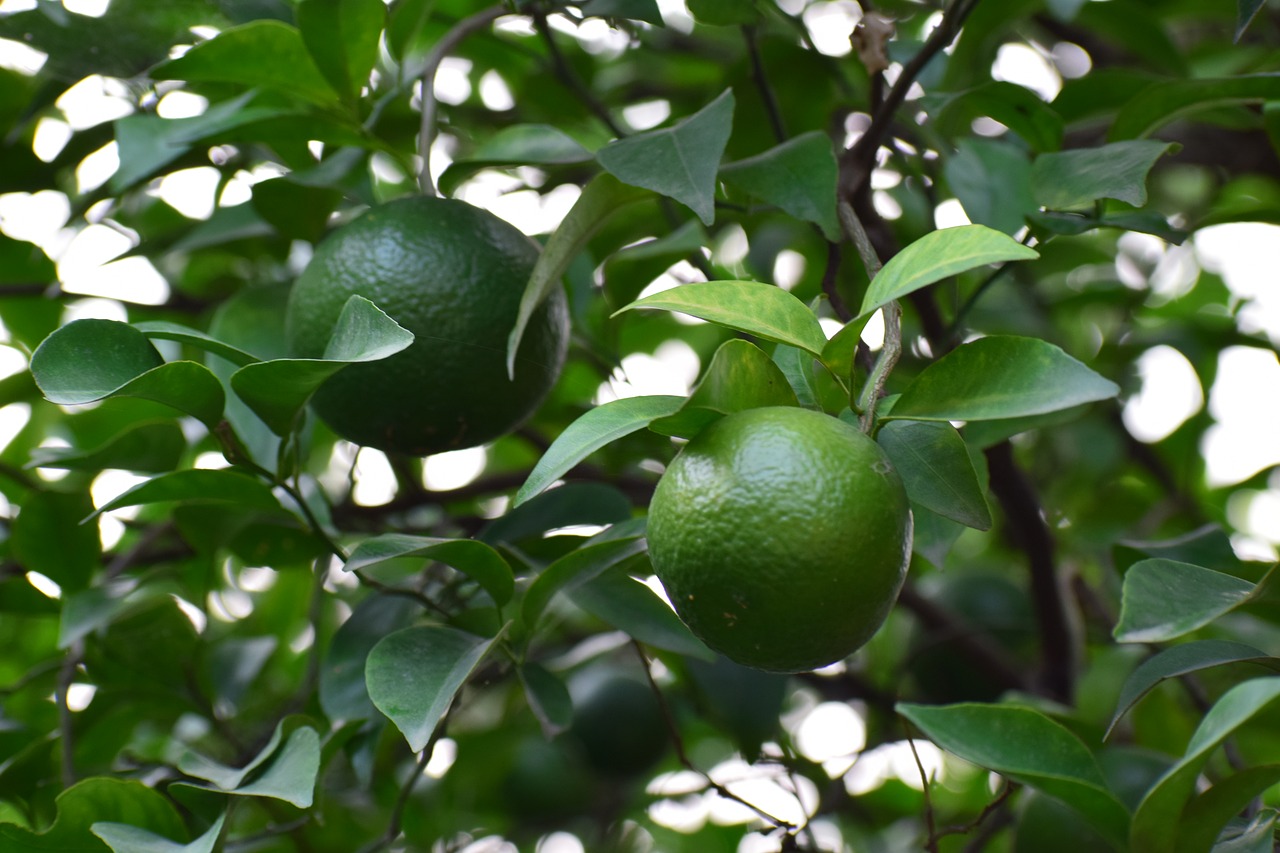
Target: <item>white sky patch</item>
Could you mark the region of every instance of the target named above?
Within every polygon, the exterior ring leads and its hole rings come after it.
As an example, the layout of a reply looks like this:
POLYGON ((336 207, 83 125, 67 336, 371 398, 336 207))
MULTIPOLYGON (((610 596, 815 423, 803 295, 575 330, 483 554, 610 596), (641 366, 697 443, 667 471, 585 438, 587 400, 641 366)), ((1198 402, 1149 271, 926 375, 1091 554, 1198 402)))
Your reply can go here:
POLYGON ((171 172, 160 179, 155 192, 161 199, 190 219, 205 220, 211 216, 215 208, 215 194, 221 180, 219 171, 211 166, 201 166, 171 172))
POLYGON ((1038 51, 1029 45, 1012 42, 1002 45, 998 50, 997 57, 992 67, 992 77, 997 80, 1011 82, 1036 92, 1044 101, 1053 101, 1062 87, 1062 79, 1055 67, 1038 51))
POLYGON ((96 685, 81 683, 72 683, 67 687, 66 700, 67 708, 72 712, 80 712, 86 709, 92 701, 97 691, 96 685))
POLYGON ((470 79, 473 63, 469 60, 457 57, 446 57, 440 64, 434 79, 434 93, 438 102, 450 105, 460 105, 470 97, 472 90, 470 79))
POLYGON ((820 763, 842 756, 850 756, 863 750, 866 745, 866 726, 861 716, 848 704, 841 702, 825 702, 816 706, 801 722, 795 733, 797 749, 809 760, 820 763))
POLYGON ((1228 518, 1233 527, 1247 535, 1264 541, 1272 546, 1280 545, 1280 490, 1274 489, 1262 490, 1241 490, 1232 494, 1228 500, 1227 513, 1228 518))
POLYGON ((803 255, 791 249, 783 249, 777 255, 773 269, 774 283, 783 289, 789 291, 800 282, 805 272, 806 262, 803 255))
POLYGON ((96 189, 106 183, 119 168, 119 160, 118 147, 116 141, 111 141, 84 158, 77 167, 75 173, 78 192, 82 194, 96 189))
MULTIPOLYGON (((895 778, 918 790, 923 789, 920 771, 910 745, 906 740, 884 744, 861 754, 857 761, 844 777, 845 790, 853 796, 859 796, 880 787, 887 780, 895 778)), ((932 743, 922 740, 913 740, 915 750, 928 777, 937 780, 944 778, 945 765, 941 750, 932 743)))
POLYGON ((61 230, 69 220, 71 212, 70 202, 66 195, 54 190, 42 190, 34 194, 22 193, 0 194, 0 231, 12 238, 34 243, 52 254, 58 242, 61 230))
POLYGON ((111 0, 62 0, 63 5, 68 11, 84 16, 97 18, 105 15, 111 0))
POLYGON ((25 575, 28 582, 35 589, 48 598, 56 600, 60 598, 62 593, 61 588, 56 582, 39 572, 32 570, 28 570, 25 575))
POLYGON ((632 104, 622 109, 622 115, 624 120, 633 130, 642 131, 654 128, 666 121, 671 116, 671 105, 666 99, 656 99, 632 104))
MULTIPOLYGON (((818 792, 813 782, 807 778, 788 775, 776 766, 747 763, 738 757, 714 766, 707 775, 735 795, 770 814, 795 825, 803 825, 814 812, 818 803, 818 792)), ((759 819, 758 812, 739 802, 712 794, 710 798, 709 820, 720 825, 751 823, 759 819)))
POLYGON ((59 278, 65 292, 151 305, 163 304, 169 297, 169 285, 147 258, 135 257, 112 260, 135 246, 135 240, 105 225, 89 225, 73 239, 57 265, 59 278))
POLYGON ((8 346, 0 346, 0 379, 9 377, 25 370, 27 366, 27 357, 21 350, 8 346))
POLYGON ((1146 351, 1137 361, 1136 365, 1141 381, 1141 389, 1126 402, 1123 409, 1123 419, 1127 429, 1138 440, 1149 443, 1157 442, 1169 436, 1189 418, 1199 412, 1204 403, 1204 394, 1196 371, 1184 355, 1172 347, 1161 345, 1146 351))
POLYGON ((1259 393, 1259 389, 1280 389, 1280 362, 1276 354, 1259 348, 1235 346, 1220 352, 1217 378, 1210 393, 1209 410, 1217 422, 1206 431, 1201 444, 1206 466, 1209 485, 1215 487, 1237 483, 1270 466, 1280 464, 1280 432, 1275 428, 1280 421, 1280 393, 1259 393))
POLYGON ((633 353, 623 358, 620 375, 616 375, 600 386, 596 396, 596 404, 629 397, 666 394, 684 396, 688 394, 698 374, 700 363, 698 356, 688 344, 678 339, 671 339, 662 343, 652 355, 645 353, 633 353))
POLYGON ((567 832, 559 831, 550 834, 539 840, 534 853, 585 853, 585 849, 581 841, 574 835, 567 832))
MULTIPOLYGON (((48 55, 43 52, 17 41, 6 39, 0 39, 0 67, 30 76, 37 74, 47 61, 48 55)), ((9 7, 15 4, 10 0, 0 6, 6 13, 10 11, 9 7)), ((35 8, 33 3, 27 8, 35 8)), ((11 11, 21 11, 17 7, 11 11)))
POLYGON ((684 0, 658 0, 659 9, 665 25, 679 32, 687 34, 692 31, 695 24, 684 0))
POLYGON ((29 422, 31 414, 31 406, 27 403, 14 403, 0 408, 0 451, 8 446, 29 422))
POLYGON ((813 2, 802 12, 802 19, 817 50, 827 56, 840 57, 848 55, 852 50, 850 35, 863 14, 858 4, 847 0, 836 0, 836 2, 813 2))
POLYGON ((938 204, 934 212, 935 228, 942 229, 972 224, 958 199, 947 199, 938 204))
POLYGON ((882 310, 877 310, 869 319, 860 336, 861 340, 873 351, 878 351, 883 347, 885 330, 885 324, 882 310))
POLYGON ((1197 258, 1204 268, 1221 275, 1227 285, 1236 296, 1251 302, 1240 311, 1241 330, 1250 333, 1265 332, 1273 342, 1280 345, 1280 290, 1276 278, 1276 247, 1280 240, 1280 226, 1263 223, 1231 223, 1202 229, 1193 238, 1197 258))
POLYGON ((515 105, 515 101, 511 91, 506 82, 496 70, 490 69, 481 78, 479 84, 479 93, 482 102, 487 109, 494 111, 506 111, 512 109, 515 105))
POLYGON ((161 97, 155 108, 156 114, 163 118, 170 119, 176 119, 194 117, 202 114, 207 110, 209 103, 207 99, 200 95, 182 90, 174 90, 161 97))
POLYGON ((33 136, 32 149, 36 156, 43 162, 49 163, 54 160, 70 140, 73 132, 70 126, 66 122, 56 118, 45 116, 38 120, 33 136))
POLYGON ((396 483, 394 473, 385 454, 375 449, 366 447, 361 449, 357 457, 355 469, 355 483, 352 496, 354 503, 361 506, 379 506, 387 503, 394 498, 396 491, 396 483))
POLYGON ((487 461, 487 452, 484 447, 475 447, 437 454, 428 457, 423 466, 423 486, 430 491, 446 491, 463 487, 475 481, 483 471, 487 461))
POLYGON ((134 113, 127 86, 121 80, 91 74, 69 88, 55 101, 55 105, 61 110, 69 125, 75 130, 81 130, 134 113))

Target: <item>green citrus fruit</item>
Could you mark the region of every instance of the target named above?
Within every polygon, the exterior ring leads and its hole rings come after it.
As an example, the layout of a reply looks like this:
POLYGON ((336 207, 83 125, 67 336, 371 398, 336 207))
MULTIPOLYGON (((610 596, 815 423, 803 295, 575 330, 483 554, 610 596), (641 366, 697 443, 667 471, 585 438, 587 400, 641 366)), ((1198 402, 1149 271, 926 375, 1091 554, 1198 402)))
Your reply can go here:
POLYGON ((652 563, 678 614, 705 644, 741 664, 772 671, 802 672, 838 661, 868 641, 885 619, 903 582, 911 548, 912 523, 908 499, 901 481, 880 446, 854 427, 820 412, 790 407, 766 407, 727 415, 695 436, 671 464, 658 485, 650 507, 647 536, 652 563))
POLYGON ((531 415, 555 382, 564 360, 568 330, 567 300, 559 287, 535 311, 519 349, 514 381, 508 380, 505 358, 507 338, 515 322, 522 294, 538 255, 537 245, 514 227, 487 212, 460 201, 428 197, 400 199, 367 211, 323 241, 291 292, 286 313, 286 332, 292 353, 301 358, 321 357, 347 298, 355 294, 367 298, 417 337, 406 350, 380 361, 350 365, 324 383, 312 399, 313 410, 339 435, 359 444, 416 456, 474 446, 508 433, 531 415))
POLYGON ((649 685, 623 675, 591 673, 573 686, 574 718, 568 733, 582 745, 588 763, 597 771, 610 777, 623 777, 638 774, 653 766, 664 753, 669 743, 669 735, 661 707, 649 685))

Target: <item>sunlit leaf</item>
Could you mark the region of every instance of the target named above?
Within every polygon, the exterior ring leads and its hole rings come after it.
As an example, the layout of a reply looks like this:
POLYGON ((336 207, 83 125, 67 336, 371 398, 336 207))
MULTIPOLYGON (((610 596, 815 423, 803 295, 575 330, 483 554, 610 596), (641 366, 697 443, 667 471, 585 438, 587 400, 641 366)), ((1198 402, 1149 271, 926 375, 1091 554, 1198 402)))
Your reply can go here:
POLYGON ((720 176, 728 184, 738 187, 766 203, 774 205, 795 218, 817 224, 829 241, 838 242, 842 239, 840 225, 836 212, 837 163, 828 134, 814 131, 793 138, 759 155, 722 166, 720 176))
POLYGON ((186 502, 230 502, 242 507, 268 510, 279 509, 280 505, 270 486, 261 479, 228 469, 187 469, 160 475, 131 488, 97 508, 89 517, 94 518, 102 513, 125 507, 161 503, 186 502))
POLYGON ((717 350, 697 386, 677 413, 650 423, 650 429, 661 434, 690 438, 711 422, 726 414, 763 406, 798 406, 798 401, 781 369, 760 349, 747 341, 733 340, 724 343, 717 350))
POLYGON ((1149 559, 1135 563, 1124 575, 1121 611, 1114 635, 1118 642, 1161 642, 1173 639, 1200 628, 1249 600, 1263 584, 1256 585, 1240 578, 1191 564, 1165 559, 1149 559))
POLYGON ((356 98, 367 81, 378 55, 379 40, 387 18, 387 6, 380 0, 303 0, 298 6, 296 14, 302 41, 322 75, 337 92, 350 99, 356 98))

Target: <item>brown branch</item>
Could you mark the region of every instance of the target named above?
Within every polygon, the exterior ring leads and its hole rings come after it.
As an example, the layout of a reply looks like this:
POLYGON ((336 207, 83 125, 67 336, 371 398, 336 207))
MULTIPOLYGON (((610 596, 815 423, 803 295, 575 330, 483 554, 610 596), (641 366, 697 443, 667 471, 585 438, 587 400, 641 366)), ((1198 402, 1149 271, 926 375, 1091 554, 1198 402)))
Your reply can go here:
POLYGON ((1023 690, 1026 686, 1024 676, 1016 663, 1005 652, 1003 648, 988 636, 960 622, 947 610, 920 594, 911 583, 907 583, 900 594, 899 601, 910 610, 925 628, 931 632, 942 635, 949 643, 953 643, 956 650, 970 659, 995 681, 1001 690, 1023 690))
POLYGON ((753 80, 759 92, 775 138, 780 143, 786 141, 787 133, 775 93, 766 73, 760 53, 757 38, 757 29, 753 26, 743 26, 742 31, 751 66, 753 80))
POLYGON ((540 9, 533 9, 532 14, 534 25, 547 47, 555 75, 609 130, 616 138, 622 138, 627 135, 621 126, 615 121, 605 105, 591 92, 570 66, 555 41, 547 20, 545 12, 540 9))

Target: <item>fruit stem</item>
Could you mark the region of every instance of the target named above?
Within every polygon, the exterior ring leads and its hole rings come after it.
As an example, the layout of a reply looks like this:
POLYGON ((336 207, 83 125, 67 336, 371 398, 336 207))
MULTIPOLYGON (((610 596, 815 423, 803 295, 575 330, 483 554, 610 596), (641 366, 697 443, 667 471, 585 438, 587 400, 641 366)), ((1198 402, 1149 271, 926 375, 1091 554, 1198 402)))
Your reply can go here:
POLYGON ((431 175, 430 162, 431 149, 436 137, 437 115, 437 102, 434 91, 434 80, 441 62, 467 36, 487 26, 508 11, 503 5, 498 4, 461 20, 435 44, 425 60, 421 78, 421 118, 418 145, 422 165, 418 178, 420 192, 426 196, 439 196, 431 175))
MULTIPOLYGON (((879 356, 863 388, 855 409, 860 415, 860 429, 870 435, 875 425, 875 410, 888 378, 901 354, 901 307, 895 299, 881 308, 884 322, 884 342, 879 356)), ((846 235, 855 245, 871 280, 880 272, 882 265, 870 239, 850 204, 842 200, 838 206, 839 219, 846 235)))

